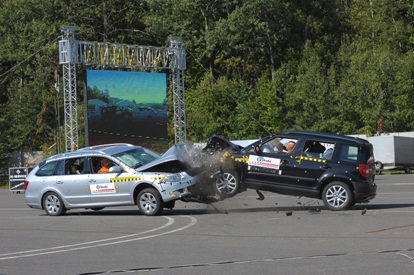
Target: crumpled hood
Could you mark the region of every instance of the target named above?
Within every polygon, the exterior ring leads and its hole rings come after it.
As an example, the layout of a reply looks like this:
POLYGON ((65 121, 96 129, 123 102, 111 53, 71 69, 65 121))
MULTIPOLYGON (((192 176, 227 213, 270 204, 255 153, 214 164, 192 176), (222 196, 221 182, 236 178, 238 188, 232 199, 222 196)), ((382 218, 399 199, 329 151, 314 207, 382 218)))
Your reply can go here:
MULTIPOLYGON (((136 171, 141 172, 149 169, 156 166, 168 163, 176 163, 177 161, 183 164, 187 165, 191 165, 192 163, 192 158, 191 154, 195 151, 194 148, 181 144, 175 144, 170 148, 159 158, 151 162, 139 167, 135 169, 136 171)), ((159 171, 162 172, 164 171, 159 171)))
POLYGON ((135 169, 138 172, 150 171, 159 172, 181 172, 189 169, 202 167, 206 168, 211 166, 212 164, 216 164, 221 156, 221 154, 227 151, 234 152, 240 151, 243 147, 233 143, 225 138, 213 134, 209 139, 206 146, 203 148, 185 144, 176 144, 169 148, 160 158, 135 169))
POLYGON ((236 144, 223 137, 214 134, 209 138, 206 147, 202 150, 206 152, 214 153, 225 150, 229 150, 233 152, 237 152, 241 150, 243 147, 236 144))

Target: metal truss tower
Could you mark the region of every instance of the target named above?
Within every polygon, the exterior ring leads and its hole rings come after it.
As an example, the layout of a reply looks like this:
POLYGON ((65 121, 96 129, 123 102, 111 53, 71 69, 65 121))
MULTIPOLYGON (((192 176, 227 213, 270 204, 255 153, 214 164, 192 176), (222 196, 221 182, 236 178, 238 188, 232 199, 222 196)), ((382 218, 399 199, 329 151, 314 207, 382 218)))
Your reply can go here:
MULTIPOLYGON (((185 104, 184 81, 184 69, 179 68, 175 68, 172 75, 173 81, 173 91, 174 113, 175 137, 175 143, 184 143, 186 140, 186 119, 185 104)), ((181 50, 185 53, 182 47, 182 39, 179 37, 170 37, 170 47, 174 49, 181 50)))
POLYGON ((74 149, 78 148, 78 127, 77 104, 76 77, 76 70, 77 56, 75 51, 76 47, 75 32, 78 28, 66 26, 61 28, 63 34, 62 41, 59 42, 59 58, 63 68, 64 105, 64 113, 65 121, 64 125, 65 135, 65 145, 66 151, 71 151, 74 149))
POLYGON ((62 64, 63 70, 65 115, 66 151, 70 151, 74 148, 78 148, 78 129, 76 79, 76 66, 101 66, 107 68, 120 68, 150 70, 159 70, 166 69, 171 71, 172 77, 174 111, 175 143, 184 143, 186 139, 185 95, 184 88, 184 71, 186 68, 186 57, 185 50, 182 46, 182 39, 179 37, 170 37, 170 47, 160 47, 120 44, 104 42, 99 42, 81 41, 75 40, 76 27, 66 26, 62 26, 61 30, 63 34, 62 38, 59 42, 59 64, 62 64))

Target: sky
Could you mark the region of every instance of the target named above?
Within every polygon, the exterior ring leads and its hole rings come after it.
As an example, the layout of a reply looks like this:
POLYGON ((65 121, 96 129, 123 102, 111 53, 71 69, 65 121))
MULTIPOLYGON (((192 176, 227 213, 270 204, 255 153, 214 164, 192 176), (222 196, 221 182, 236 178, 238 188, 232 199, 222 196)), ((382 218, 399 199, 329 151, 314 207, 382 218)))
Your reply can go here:
POLYGON ((95 86, 101 91, 103 92, 107 91, 110 97, 114 97, 131 101, 133 100, 137 103, 157 103, 155 104, 163 103, 166 97, 166 73, 134 72, 117 71, 99 70, 86 70, 86 76, 87 86, 91 88, 95 86))

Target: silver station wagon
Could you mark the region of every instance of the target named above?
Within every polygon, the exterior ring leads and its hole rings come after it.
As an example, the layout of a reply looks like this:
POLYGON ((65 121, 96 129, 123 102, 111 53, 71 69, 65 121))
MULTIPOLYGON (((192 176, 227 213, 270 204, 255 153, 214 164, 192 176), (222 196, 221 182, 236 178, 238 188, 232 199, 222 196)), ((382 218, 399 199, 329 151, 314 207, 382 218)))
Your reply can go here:
POLYGON ((162 157, 157 153, 142 147, 125 144, 108 144, 80 149, 76 151, 55 155, 46 159, 31 171, 24 182, 25 198, 27 205, 32 208, 43 209, 48 215, 57 216, 64 214, 68 210, 78 208, 97 210, 112 206, 137 205, 140 213, 151 216, 159 214, 163 208, 173 208, 176 200, 186 200, 191 197, 190 187, 196 184, 197 179, 182 170, 176 169, 180 164, 180 156, 177 152, 175 147, 170 148, 162 157))

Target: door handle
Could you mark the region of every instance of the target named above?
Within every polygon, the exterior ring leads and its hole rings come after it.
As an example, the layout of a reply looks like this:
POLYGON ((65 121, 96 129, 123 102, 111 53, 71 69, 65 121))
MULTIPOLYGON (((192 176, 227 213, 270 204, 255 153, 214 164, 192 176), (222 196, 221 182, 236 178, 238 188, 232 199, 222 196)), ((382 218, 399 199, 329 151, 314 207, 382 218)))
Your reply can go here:
POLYGON ((56 184, 63 184, 63 181, 57 181, 56 184))
POLYGON ((282 160, 281 163, 282 164, 286 165, 290 163, 286 160, 282 160))
POLYGON ((92 179, 88 181, 91 183, 95 183, 97 181, 93 179, 92 179))
POLYGON ((332 167, 331 166, 326 164, 324 165, 323 166, 324 169, 328 169, 332 167))

